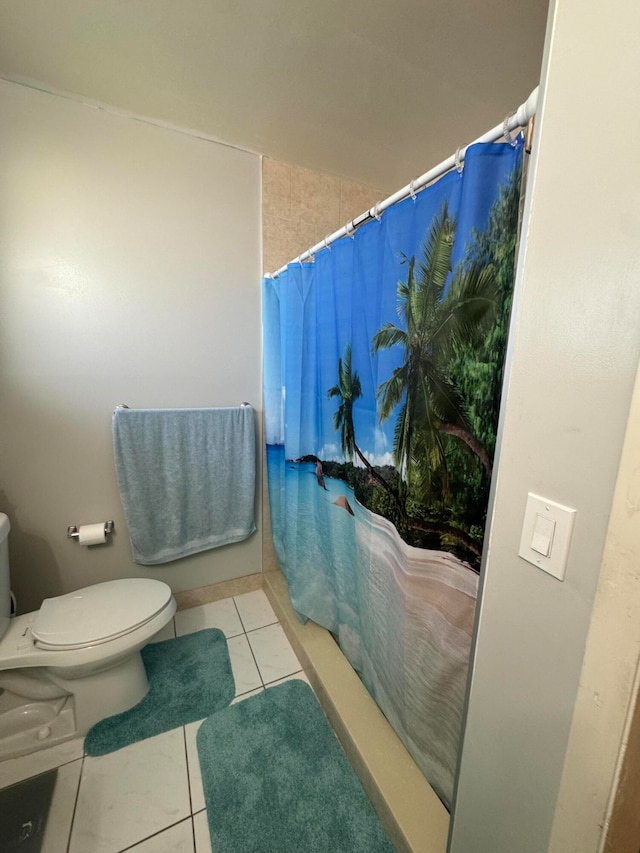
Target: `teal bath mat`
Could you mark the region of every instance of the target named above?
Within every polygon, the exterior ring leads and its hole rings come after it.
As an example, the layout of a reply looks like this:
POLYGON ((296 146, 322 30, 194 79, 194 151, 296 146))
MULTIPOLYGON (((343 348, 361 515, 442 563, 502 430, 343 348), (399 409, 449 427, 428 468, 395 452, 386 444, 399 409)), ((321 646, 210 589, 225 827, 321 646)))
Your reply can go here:
POLYGON ((228 705, 235 696, 235 686, 225 636, 219 629, 206 629, 192 634, 147 645, 141 653, 149 681, 149 692, 136 706, 124 712, 101 721, 91 728, 85 739, 85 751, 92 756, 103 755, 138 741, 203 718, 228 705))
POLYGON ((294 680, 266 690, 213 715, 198 730, 197 740, 212 846, 216 853, 387 853, 394 850, 312 691, 303 681, 294 680))

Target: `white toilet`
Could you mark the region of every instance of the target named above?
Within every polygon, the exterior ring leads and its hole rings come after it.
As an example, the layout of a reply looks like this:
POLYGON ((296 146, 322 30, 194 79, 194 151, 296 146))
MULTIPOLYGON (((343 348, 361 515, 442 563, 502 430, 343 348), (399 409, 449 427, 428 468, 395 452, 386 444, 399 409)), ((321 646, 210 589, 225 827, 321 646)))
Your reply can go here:
POLYGON ((130 708, 143 698, 149 687, 140 651, 174 616, 176 605, 169 586, 162 582, 148 579, 125 579, 96 584, 62 596, 44 600, 39 611, 10 618, 10 587, 8 550, 9 518, 0 512, 0 760, 30 752, 84 734, 99 720, 130 708))

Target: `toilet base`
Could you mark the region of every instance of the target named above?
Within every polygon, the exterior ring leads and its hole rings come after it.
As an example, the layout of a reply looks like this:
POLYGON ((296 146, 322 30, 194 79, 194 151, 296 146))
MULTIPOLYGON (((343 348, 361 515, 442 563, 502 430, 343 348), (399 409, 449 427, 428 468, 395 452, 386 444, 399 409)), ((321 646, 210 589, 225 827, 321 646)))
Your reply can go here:
POLYGON ((73 696, 58 700, 31 700, 12 697, 5 692, 0 698, 0 761, 28 754, 74 738, 76 733, 73 696))
POLYGON ((136 651, 107 669, 77 678, 65 678, 64 669, 46 670, 46 676, 70 695, 63 698, 38 700, 12 695, 7 689, 0 697, 0 760, 30 753, 76 737, 83 737, 93 725, 105 718, 122 712, 136 705, 148 692, 148 681, 140 653, 136 651))
POLYGON ((65 678, 63 669, 49 670, 50 679, 73 695, 75 701, 76 731, 78 736, 84 736, 93 725, 104 718, 120 713, 136 705, 148 692, 148 680, 140 652, 136 651, 107 669, 77 678, 65 678))

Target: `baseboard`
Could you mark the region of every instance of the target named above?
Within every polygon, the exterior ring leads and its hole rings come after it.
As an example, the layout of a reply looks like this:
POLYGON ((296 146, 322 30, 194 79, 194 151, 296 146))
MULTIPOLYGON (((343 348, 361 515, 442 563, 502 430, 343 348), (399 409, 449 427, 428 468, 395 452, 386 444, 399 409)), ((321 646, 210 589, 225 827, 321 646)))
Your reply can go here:
POLYGON ((189 590, 174 593, 178 611, 252 591, 263 588, 262 572, 249 575, 189 590))

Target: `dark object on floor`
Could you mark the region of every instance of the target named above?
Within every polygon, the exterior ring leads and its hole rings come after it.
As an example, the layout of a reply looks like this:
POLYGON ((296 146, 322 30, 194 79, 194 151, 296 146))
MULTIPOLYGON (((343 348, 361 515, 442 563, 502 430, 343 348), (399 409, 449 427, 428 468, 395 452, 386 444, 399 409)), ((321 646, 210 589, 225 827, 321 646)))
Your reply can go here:
POLYGON ((393 848, 311 689, 302 680, 292 680, 247 699, 215 714, 204 722, 198 732, 197 741, 213 851, 219 853, 392 853, 393 848))
POLYGON ((102 720, 90 729, 85 740, 85 751, 92 756, 102 755, 185 724, 201 719, 228 705, 235 696, 235 688, 225 635, 219 629, 207 629, 176 638, 147 645, 141 653, 149 681, 149 692, 136 706, 122 713, 102 720))
POLYGON ((57 777, 57 769, 11 786, 0 791, 0 849, 6 853, 40 853, 46 825, 57 777))

